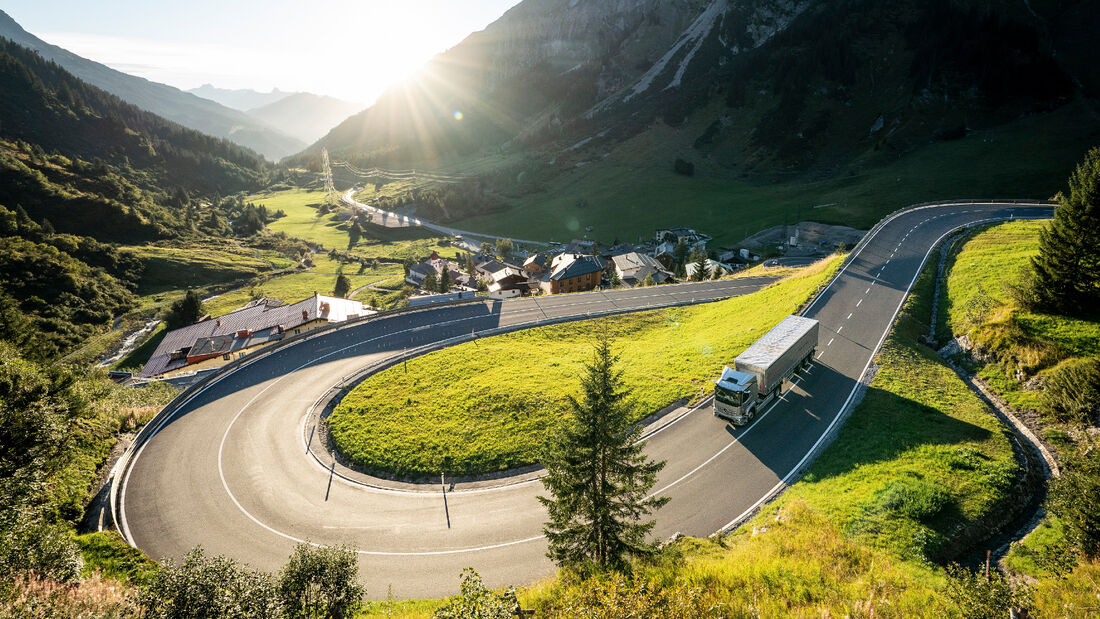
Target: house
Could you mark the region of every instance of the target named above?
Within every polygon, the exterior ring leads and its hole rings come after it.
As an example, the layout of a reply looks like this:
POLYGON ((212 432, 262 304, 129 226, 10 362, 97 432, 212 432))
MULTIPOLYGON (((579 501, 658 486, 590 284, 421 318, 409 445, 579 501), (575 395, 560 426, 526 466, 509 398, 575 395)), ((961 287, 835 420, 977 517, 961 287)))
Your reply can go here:
POLYGON ((523 269, 529 276, 537 276, 543 274, 550 266, 551 258, 551 254, 544 252, 538 252, 530 255, 523 263, 523 269))
POLYGON ((601 284, 603 272, 607 265, 603 259, 595 256, 582 255, 560 262, 547 279, 541 282, 542 289, 549 294, 554 294, 592 290, 601 284))
POLYGON ((693 229, 684 227, 673 227, 675 228, 661 229, 656 230, 655 240, 659 245, 665 243, 670 243, 674 246, 681 241, 688 245, 689 252, 698 249, 705 249, 706 243, 713 239, 711 236, 700 233, 693 229))
POLYGON ((489 296, 497 299, 509 298, 529 294, 531 290, 531 281, 528 275, 522 270, 516 267, 508 266, 492 274, 492 282, 488 287, 489 296))
POLYGON ((451 286, 468 287, 470 278, 464 273, 456 262, 440 258, 434 251, 429 258, 419 263, 410 266, 404 281, 416 287, 423 287, 424 282, 429 274, 433 274, 438 282, 445 269, 448 273, 451 286))
POLYGON ((653 253, 653 257, 659 261, 666 269, 672 270, 677 261, 675 255, 676 242, 667 241, 658 244, 653 253))
MULTIPOLYGON (((706 262, 709 277, 713 277, 716 268, 717 269, 721 270, 723 275, 731 273, 735 270, 731 265, 719 262, 708 258, 706 262)), ((686 274, 689 279, 693 277, 696 270, 696 264, 694 261, 690 261, 685 264, 685 270, 686 274)))
POLYGON ((492 275, 497 272, 507 267, 518 268, 513 265, 504 262, 495 258, 490 260, 482 262, 476 264, 475 269, 478 278, 488 283, 492 281, 492 275))
POLYGON ((205 367, 219 365, 244 355, 246 350, 282 339, 287 336, 310 330, 331 322, 338 322, 374 313, 363 308, 361 302, 315 294, 307 299, 288 305, 277 299, 263 298, 215 319, 210 319, 168 332, 141 371, 142 376, 155 376, 193 366, 201 364, 205 367))
POLYGON ((627 286, 632 287, 643 284, 647 277, 652 277, 655 283, 662 283, 673 277, 672 273, 666 269, 662 263, 655 258, 638 252, 631 252, 614 256, 612 260, 615 270, 621 282, 627 286))
POLYGON ((562 253, 571 254, 594 255, 598 253, 598 244, 596 241, 587 239, 574 239, 564 248, 562 253))

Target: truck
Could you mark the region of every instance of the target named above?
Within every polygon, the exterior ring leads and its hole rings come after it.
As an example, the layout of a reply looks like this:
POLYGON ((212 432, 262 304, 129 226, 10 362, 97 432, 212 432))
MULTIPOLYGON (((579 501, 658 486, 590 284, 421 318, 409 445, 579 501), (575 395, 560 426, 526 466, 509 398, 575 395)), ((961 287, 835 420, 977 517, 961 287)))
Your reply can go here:
POLYGON ((725 365, 721 376, 715 383, 713 410, 715 416, 729 421, 738 427, 750 422, 761 409, 781 395, 784 385, 800 368, 807 367, 812 361, 818 341, 819 324, 817 320, 791 314, 734 359, 734 368, 725 365))

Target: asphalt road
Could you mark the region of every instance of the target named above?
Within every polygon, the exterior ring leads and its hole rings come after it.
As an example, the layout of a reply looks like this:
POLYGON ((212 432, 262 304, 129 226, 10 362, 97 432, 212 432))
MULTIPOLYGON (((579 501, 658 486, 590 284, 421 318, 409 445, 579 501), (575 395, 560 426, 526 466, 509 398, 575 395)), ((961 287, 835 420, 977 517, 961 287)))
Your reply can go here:
MULTIPOLYGON (((297 541, 348 544, 360 550, 362 578, 371 597, 435 597, 456 591, 461 568, 474 566, 490 585, 523 584, 553 573, 541 534, 544 512, 534 498, 544 490, 538 481, 465 491, 405 492, 363 487, 334 476, 306 452, 303 429, 307 409, 331 386, 358 369, 417 346, 519 323, 604 311, 651 307, 751 292, 766 281, 727 281, 434 308, 331 332, 277 352, 235 371, 194 398, 141 448, 121 475, 119 515, 124 536, 155 558, 179 557, 196 544, 271 571, 281 566, 297 541)), ((817 360, 791 391, 746 428, 735 428, 715 418, 707 407, 686 415, 651 437, 646 448, 651 457, 668 460, 656 491, 673 499, 657 515, 656 537, 680 533, 703 536, 733 525, 791 480, 825 441, 886 334, 922 264, 936 241, 960 226, 985 220, 1050 216, 1052 208, 977 204, 927 207, 902 213, 884 224, 804 313, 821 321, 817 360)))

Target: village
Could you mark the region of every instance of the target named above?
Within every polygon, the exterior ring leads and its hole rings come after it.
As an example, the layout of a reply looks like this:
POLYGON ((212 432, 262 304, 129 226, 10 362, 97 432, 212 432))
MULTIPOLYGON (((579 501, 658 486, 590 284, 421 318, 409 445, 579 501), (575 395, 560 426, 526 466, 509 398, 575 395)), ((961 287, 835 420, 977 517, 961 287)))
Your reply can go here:
MULTIPOLYGON (((719 279, 763 261, 764 266, 801 266, 832 250, 835 245, 858 237, 857 231, 837 226, 801 223, 795 226, 781 226, 756 234, 735 247, 707 248, 714 237, 687 227, 657 229, 652 240, 604 246, 592 239, 578 239, 543 250, 528 251, 507 239, 478 245, 456 236, 454 257, 444 258, 436 251, 419 262, 406 263, 405 278, 409 308, 478 298, 500 300, 521 297, 575 293, 603 289, 627 288, 719 279)), ((204 316, 199 321, 168 332, 138 375, 143 378, 173 379, 191 377, 215 370, 259 348, 316 328, 374 314, 382 309, 355 300, 316 293, 311 297, 291 303, 264 296, 219 317, 204 316)))

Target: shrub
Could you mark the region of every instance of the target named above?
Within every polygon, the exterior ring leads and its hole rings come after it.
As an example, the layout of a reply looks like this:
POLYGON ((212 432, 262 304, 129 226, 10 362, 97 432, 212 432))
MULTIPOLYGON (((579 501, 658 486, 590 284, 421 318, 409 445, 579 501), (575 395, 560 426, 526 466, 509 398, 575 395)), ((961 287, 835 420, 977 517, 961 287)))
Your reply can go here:
POLYGON ((279 597, 287 617, 320 617, 335 619, 354 615, 361 606, 365 588, 357 583, 358 571, 358 561, 354 551, 344 546, 334 547, 314 547, 308 544, 299 544, 280 574, 278 586, 279 597))
POLYGON ((681 158, 675 158, 673 170, 678 174, 690 177, 694 175, 695 168, 694 164, 681 158))
POLYGON ((959 608, 963 617, 970 619, 997 619, 1008 616, 1010 609, 1030 606, 1031 598, 1030 591, 1023 585, 1015 587, 1001 574, 992 570, 987 577, 981 573, 972 571, 953 563, 946 569, 949 577, 947 591, 948 596, 959 608))
POLYGON ((1055 367, 1047 377, 1041 401, 1045 409, 1059 419, 1065 421, 1086 422, 1094 416, 1100 406, 1100 359, 1095 358, 1069 359, 1055 367))
POLYGON ((517 615, 518 602, 513 588, 508 588, 504 592, 497 594, 485 587, 479 574, 472 568, 465 568, 462 573, 462 581, 459 595, 450 599, 448 603, 434 614, 434 619, 509 619, 517 615))
POLYGON ((139 598, 146 617, 167 619, 201 617, 273 618, 281 615, 274 581, 268 574, 252 570, 227 557, 207 557, 200 546, 187 554, 182 565, 169 561, 163 564, 139 598))
POLYGON ((1087 556, 1093 558, 1100 556, 1100 511, 1096 510, 1100 502, 1100 449, 1093 448, 1088 455, 1079 457, 1068 463, 1062 475, 1051 482, 1047 500, 1047 508, 1062 521, 1066 528, 1067 538, 1087 556))

